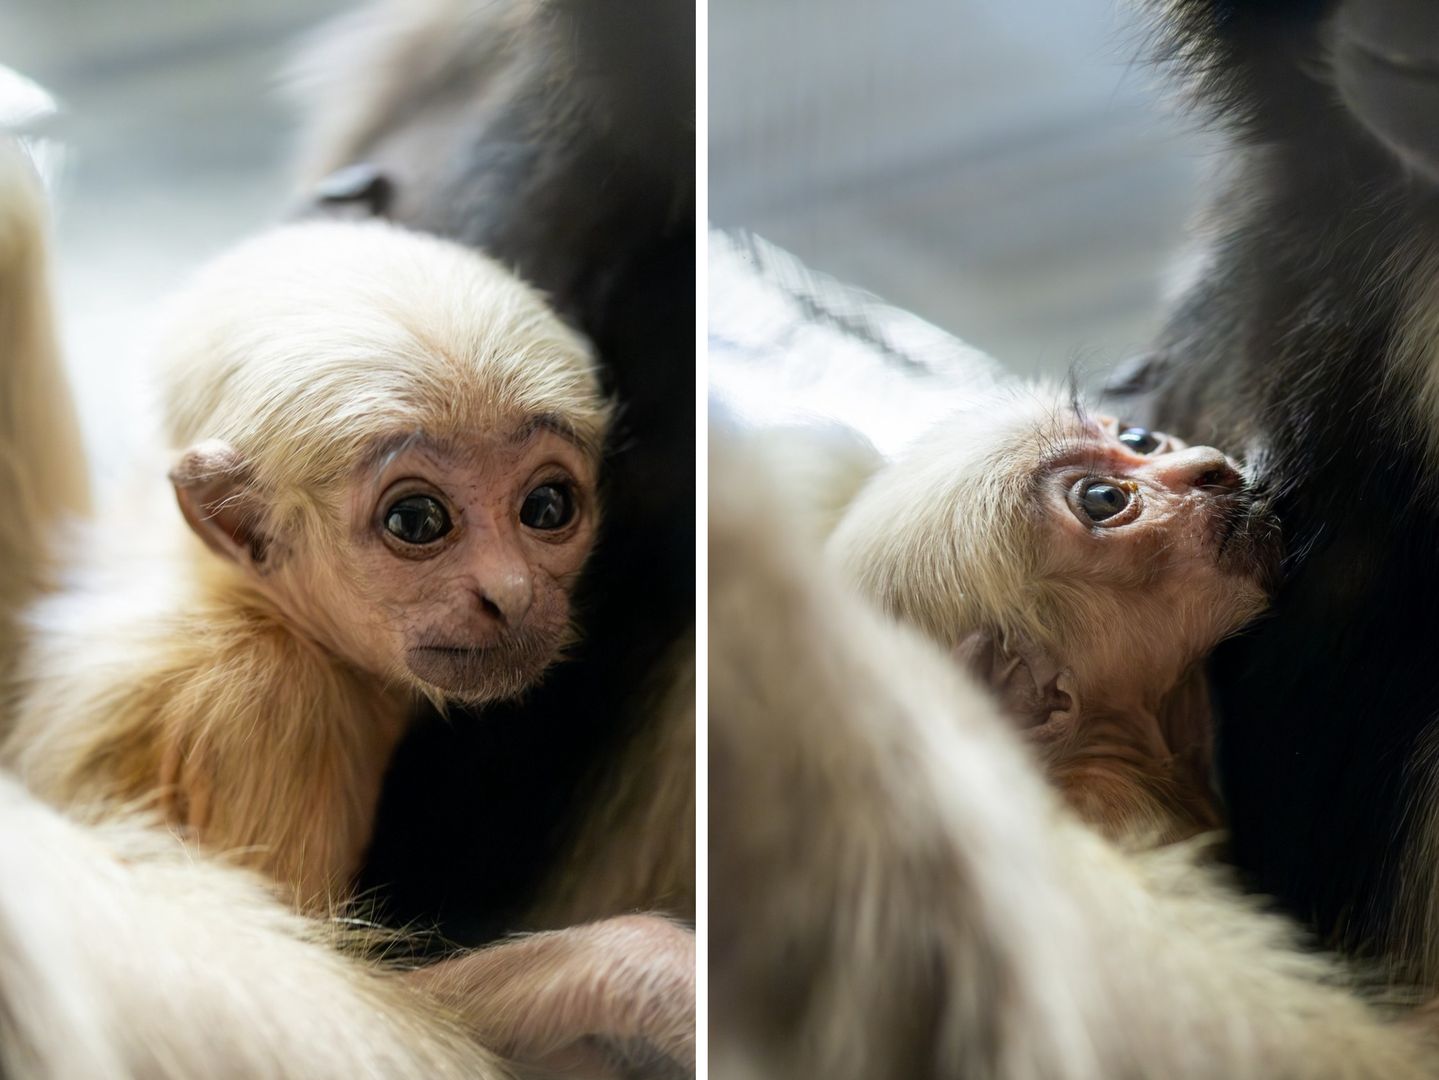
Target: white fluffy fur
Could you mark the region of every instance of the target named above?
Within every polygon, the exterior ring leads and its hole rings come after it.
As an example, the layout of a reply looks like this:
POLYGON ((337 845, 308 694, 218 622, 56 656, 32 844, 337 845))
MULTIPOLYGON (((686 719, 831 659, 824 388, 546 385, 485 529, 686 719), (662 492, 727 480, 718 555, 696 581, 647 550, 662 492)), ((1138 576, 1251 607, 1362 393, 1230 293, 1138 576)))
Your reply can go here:
POLYGON ((1043 551, 1034 523, 1028 466, 1044 453, 1049 435, 1074 418, 1064 397, 1048 386, 1017 386, 994 391, 931 429, 890 466, 875 473, 844 510, 827 548, 844 573, 884 610, 920 628, 935 641, 952 646, 980 624, 1056 646, 1063 613, 1058 584, 1045 581, 1041 573, 1043 551))
MULTIPOLYGON (((782 492, 789 519, 820 540, 829 537, 865 485, 886 465, 886 459, 863 434, 836 421, 763 427, 763 437, 756 442, 755 452, 763 455, 765 473, 782 492)), ((719 424, 731 422, 722 410, 711 419, 719 424)))
POLYGON ((171 303, 157 347, 169 447, 175 453, 205 439, 225 440, 251 465, 254 486, 271 500, 276 518, 309 520, 317 498, 336 494, 368 445, 381 437, 422 431, 435 438, 493 430, 502 419, 548 414, 597 451, 610 418, 587 342, 560 321, 537 292, 495 262, 457 244, 376 222, 293 224, 256 237, 208 264, 171 303))
POLYGON ((1290 925, 1230 891, 1180 849, 1136 859, 1124 856, 1064 814, 991 704, 933 644, 877 615, 822 568, 779 522, 781 506, 750 455, 722 445, 711 450, 710 538, 711 918, 712 1076, 875 1080, 926 1077, 1103 1080, 1127 1076, 1228 1080, 1282 1077, 1431 1077, 1439 1068, 1434 1046, 1406 1027, 1388 1023, 1345 988, 1334 965, 1302 950, 1290 925))

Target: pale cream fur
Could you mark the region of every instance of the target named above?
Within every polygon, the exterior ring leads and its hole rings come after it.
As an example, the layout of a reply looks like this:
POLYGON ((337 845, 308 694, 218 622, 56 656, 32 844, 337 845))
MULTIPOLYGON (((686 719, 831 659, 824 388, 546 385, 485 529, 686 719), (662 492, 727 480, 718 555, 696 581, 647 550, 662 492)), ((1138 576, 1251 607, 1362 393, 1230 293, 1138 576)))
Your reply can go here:
MULTIPOLYGON (((1258 615, 1265 606, 1264 590, 1249 577, 1218 572, 1208 548, 1190 549, 1198 532, 1196 503, 1166 519, 1161 504, 1137 524, 1145 539, 1122 548, 1076 536, 1056 523, 1043 463, 1095 437, 1096 469, 1103 451, 1095 434, 1082 437, 1075 400, 1050 386, 1033 385, 1002 389, 982 396, 920 438, 911 449, 872 474, 842 510, 824 552, 841 574, 879 607, 947 649, 990 634, 1010 670, 1022 661, 1025 673, 996 688, 1011 708, 1017 683, 1033 678, 1035 709, 1021 717, 1054 782, 1108 835, 1150 842, 1184 838, 1221 824, 1208 776, 1212 721, 1200 664, 1217 643, 1258 615), (1051 681, 1068 695, 1071 708, 1051 713, 1042 691, 1051 681)), ((1163 450, 1207 462, 1218 454, 1175 441, 1163 450)))
POLYGON ((1044 450, 1044 433, 1055 427, 1061 398, 1047 387, 1023 387, 998 391, 924 434, 902 457, 874 474, 848 505, 828 544, 829 553, 846 575, 885 610, 914 625, 939 642, 954 646, 973 628, 991 621, 1009 634, 1039 634, 1046 644, 1054 639, 1057 599, 1044 585, 1025 465, 1044 450))
MULTIPOLYGON (((192 825, 208 846, 265 869, 292 888, 297 902, 319 909, 343 893, 367 842, 381 778, 418 693, 402 669, 363 672, 295 626, 238 563, 222 558, 189 534, 160 468, 135 504, 109 511, 87 531, 65 587, 31 611, 20 698, 0 755, 37 792, 60 803, 161 798, 175 821, 192 825)), ((259 527, 289 550, 326 551, 343 540, 346 487, 379 441, 416 432, 443 439, 542 415, 598 454, 609 416, 589 351, 531 289, 490 261, 462 247, 376 223, 291 225, 260 236, 207 266, 172 305, 159 355, 170 464, 194 445, 221 439, 244 464, 244 492, 255 496, 259 527)), ((338 559, 318 560, 309 593, 363 598, 363 583, 338 559)))
MULTIPOLYGON (((1031 486, 1039 461, 1074 428, 1075 402, 1056 387, 1039 384, 1004 388, 981 397, 922 436, 910 450, 871 477, 846 507, 827 544, 828 555, 884 610, 916 626, 938 643, 954 646, 976 627, 985 626, 1013 639, 1027 639, 1063 657, 1077 641, 1088 647, 1105 639, 1107 629, 1139 616, 1127 598, 1092 588, 1050 557, 1053 543, 1031 486)), ((1165 617, 1171 623, 1213 622, 1236 627, 1263 610, 1263 597, 1236 585, 1227 600, 1208 591, 1181 596, 1165 617), (1227 602, 1233 609, 1217 614, 1209 610, 1227 602), (1199 606, 1193 614, 1181 609, 1185 603, 1199 606)), ((1134 590, 1146 587, 1151 566, 1137 560, 1129 576, 1134 590)))
POLYGON ((0 772, 0 1073, 13 1080, 76 1077, 194 1078, 466 1077, 472 1080, 555 1076, 671 1078, 694 1075, 694 936, 656 917, 631 916, 514 939, 412 971, 352 956, 358 945, 382 946, 390 940, 363 927, 300 917, 277 899, 268 881, 186 846, 144 817, 97 807, 99 817, 84 822, 64 817, 0 772))
POLYGON ((1101 1080, 1128 1076, 1226 1080, 1429 1077, 1439 1072, 1435 1045, 1362 1004, 1335 965, 1302 949, 1292 926, 1237 895, 1180 847, 1138 858, 1123 855, 1063 812, 993 705, 933 642, 880 616, 813 558, 802 536, 777 525, 782 507, 752 456, 722 444, 711 450, 710 563, 711 1076, 718 1078, 1101 1080))

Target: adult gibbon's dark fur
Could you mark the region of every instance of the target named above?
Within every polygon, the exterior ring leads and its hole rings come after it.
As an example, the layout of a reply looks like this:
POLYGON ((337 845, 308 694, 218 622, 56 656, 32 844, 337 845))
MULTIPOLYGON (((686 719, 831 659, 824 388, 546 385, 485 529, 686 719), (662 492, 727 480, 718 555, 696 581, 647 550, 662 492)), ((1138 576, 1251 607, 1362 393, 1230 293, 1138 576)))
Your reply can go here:
POLYGON ((1173 314, 1149 363, 1125 390, 1152 393, 1149 418, 1190 438, 1247 453, 1273 491, 1288 540, 1289 572, 1270 621, 1217 653, 1213 669, 1221 721, 1220 773, 1232 823, 1234 856, 1257 889, 1276 895, 1330 940, 1352 950, 1382 952, 1431 986, 1439 982, 1439 773, 1439 682, 1433 674, 1439 639, 1439 192, 1439 8, 1429 0, 1177 0, 1154 4, 1168 55, 1193 94, 1230 136, 1230 171, 1208 210, 1206 269, 1173 314))
POLYGON ((666 0, 614 4, 593 0, 495 3, 445 0, 433 4, 384 4, 330 30, 301 68, 312 115, 305 167, 316 213, 375 213, 479 247, 538 287, 595 342, 621 411, 616 452, 607 464, 606 524, 576 606, 584 639, 573 662, 554 672, 525 702, 475 718, 431 719, 401 747, 386 790, 364 885, 373 886, 397 920, 434 919, 455 939, 478 942, 538 909, 562 921, 567 864, 587 862, 579 832, 587 818, 612 814, 633 862, 623 904, 693 916, 692 843, 693 787, 669 776, 691 762, 655 762, 650 747, 686 743, 652 728, 692 723, 692 711, 657 708, 687 677, 669 658, 693 621, 694 479, 694 5, 666 0), (648 783, 665 805, 614 810, 601 804, 630 800, 648 783), (645 862, 684 868, 654 882, 645 862), (629 792, 612 789, 615 774, 624 774, 629 792))

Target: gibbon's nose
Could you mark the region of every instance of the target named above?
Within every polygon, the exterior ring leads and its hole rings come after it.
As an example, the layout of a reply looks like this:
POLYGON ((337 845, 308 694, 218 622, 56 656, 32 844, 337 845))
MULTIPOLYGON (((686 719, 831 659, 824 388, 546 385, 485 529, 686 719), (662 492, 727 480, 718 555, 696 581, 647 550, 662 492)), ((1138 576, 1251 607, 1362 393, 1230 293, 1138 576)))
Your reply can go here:
POLYGON ((1231 461, 1219 451, 1211 447, 1197 446, 1163 455, 1155 460, 1150 468, 1151 475, 1163 486, 1181 495, 1197 489, 1220 493, 1238 492, 1244 485, 1242 477, 1231 461))
POLYGON ((519 555, 506 552, 485 551, 481 556, 473 570, 472 588, 486 614, 505 627, 513 628, 522 623, 533 602, 533 581, 527 565, 519 555))

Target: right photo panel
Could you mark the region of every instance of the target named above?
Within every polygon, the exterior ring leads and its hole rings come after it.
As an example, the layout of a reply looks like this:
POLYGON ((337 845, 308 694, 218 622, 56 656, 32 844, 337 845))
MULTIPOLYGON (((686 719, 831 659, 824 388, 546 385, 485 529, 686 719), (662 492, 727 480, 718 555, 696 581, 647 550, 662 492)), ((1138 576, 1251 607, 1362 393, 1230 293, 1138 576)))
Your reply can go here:
POLYGON ((1439 629, 1439 38, 1439 10, 1427 0, 1034 0, 1005 6, 969 0, 711 0, 709 8, 709 760, 709 1075, 718 1080, 1041 1078, 1439 1077, 1439 685, 1431 676, 1439 629))

